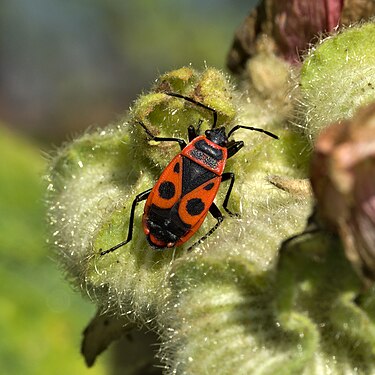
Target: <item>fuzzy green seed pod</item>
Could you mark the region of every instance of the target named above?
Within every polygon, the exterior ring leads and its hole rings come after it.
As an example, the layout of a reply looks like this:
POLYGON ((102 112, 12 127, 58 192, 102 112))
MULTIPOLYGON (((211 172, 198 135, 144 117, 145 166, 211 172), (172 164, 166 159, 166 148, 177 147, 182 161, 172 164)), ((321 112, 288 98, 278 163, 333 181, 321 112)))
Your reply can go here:
POLYGON ((305 122, 306 131, 312 139, 328 124, 347 118, 352 117, 359 106, 367 104, 375 99, 375 23, 367 23, 362 25, 354 26, 322 40, 319 44, 310 51, 302 66, 300 83, 301 93, 301 103, 300 110, 305 122))
POLYGON ((356 298, 361 291, 361 283, 346 257, 340 241, 331 235, 321 232, 313 235, 304 235, 289 242, 282 248, 278 266, 276 285, 282 285, 277 294, 276 305, 276 319, 285 335, 289 336, 299 354, 294 357, 293 372, 285 373, 346 374, 369 374, 375 371, 374 361, 375 355, 375 327, 373 323, 374 315, 369 308, 374 299, 366 297, 359 305, 356 298))
MULTIPOLYGON (((278 329, 275 324, 270 331, 262 331, 272 315, 273 306, 267 296, 273 294, 272 269, 281 240, 301 231, 310 210, 310 198, 291 194, 278 188, 269 182, 269 175, 285 175, 291 178, 306 177, 308 162, 305 137, 285 127, 275 114, 270 114, 266 126, 281 138, 277 141, 263 134, 242 129, 235 132, 236 140, 242 139, 246 144, 237 155, 228 161, 226 169, 235 173, 236 180, 228 206, 232 211, 241 214, 241 218, 227 216, 218 230, 190 253, 186 253, 186 248, 212 228, 216 221, 209 216, 191 241, 175 249, 155 251, 147 244, 141 225, 142 205, 136 211, 132 241, 124 247, 103 256, 99 253, 126 239, 131 204, 136 194, 153 186, 163 168, 179 150, 175 145, 152 141, 138 122, 142 122, 153 135, 162 136, 186 137, 186 127, 201 124, 201 131, 212 127, 212 112, 180 99, 164 95, 164 91, 179 92, 215 109, 218 113, 218 124, 229 129, 238 124, 237 115, 243 125, 260 126, 243 104, 252 100, 239 97, 225 75, 215 69, 209 68, 200 73, 190 68, 183 68, 161 76, 150 93, 140 96, 124 120, 105 129, 86 134, 59 150, 50 167, 48 192, 49 216, 53 244, 69 278, 96 302, 100 310, 155 329, 162 339, 161 357, 171 373, 201 374, 214 371, 221 374, 232 373, 240 364, 242 373, 258 367, 261 359, 272 354, 272 343, 267 336, 278 329), (267 318, 260 327, 255 323, 258 315, 265 313, 267 318), (262 356, 250 363, 249 359, 259 349, 262 356), (232 349, 223 352, 224 338, 232 349), (260 350, 266 341, 271 346, 260 350)), ((220 208, 228 187, 224 182, 215 201, 220 208)))

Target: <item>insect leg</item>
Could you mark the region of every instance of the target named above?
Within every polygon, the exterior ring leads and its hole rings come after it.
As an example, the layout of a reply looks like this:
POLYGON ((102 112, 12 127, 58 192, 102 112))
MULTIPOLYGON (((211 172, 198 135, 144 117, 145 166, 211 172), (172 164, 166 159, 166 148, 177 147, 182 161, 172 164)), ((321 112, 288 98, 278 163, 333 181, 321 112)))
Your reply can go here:
POLYGON ((181 150, 182 151, 187 145, 185 141, 185 140, 177 138, 161 137, 154 137, 153 140, 156 141, 161 142, 165 141, 168 142, 178 142, 181 150))
MULTIPOLYGON (((193 127, 195 126, 191 125, 188 128, 188 138, 190 143, 194 138, 198 137, 197 136, 197 130, 193 127)), ((201 124, 198 124, 198 128, 200 125, 201 124)))
POLYGON ((217 116, 218 118, 217 112, 216 110, 197 101, 189 97, 184 96, 180 94, 176 93, 169 92, 165 92, 166 95, 183 99, 189 102, 206 109, 212 112, 213 114, 213 124, 212 129, 216 127, 217 123, 217 116))
POLYGON ((222 174, 222 182, 229 180, 230 180, 230 184, 228 189, 223 203, 223 207, 227 213, 231 216, 239 217, 239 215, 233 213, 227 208, 230 196, 235 180, 235 174, 231 172, 227 172, 222 174))
POLYGON ((260 128, 251 127, 247 126, 237 125, 230 130, 228 134, 228 138, 236 131, 239 129, 244 129, 261 132, 275 139, 279 139, 280 138, 276 135, 270 132, 260 128))
POLYGON ((107 250, 99 252, 101 256, 114 251, 130 242, 132 238, 133 231, 134 215, 135 209, 138 203, 142 201, 147 199, 152 189, 153 188, 151 188, 147 190, 138 194, 133 201, 130 215, 128 231, 128 235, 126 240, 114 246, 107 250))
POLYGON ((178 142, 181 150, 183 150, 186 146, 187 145, 185 141, 185 140, 177 138, 169 137, 158 137, 153 135, 141 121, 138 121, 138 122, 143 128, 147 134, 148 135, 150 136, 152 140, 159 142, 164 142, 162 141, 171 142, 178 142))
POLYGON ((196 246, 204 241, 216 231, 216 230, 220 225, 224 219, 224 217, 221 212, 219 208, 215 205, 217 204, 212 203, 210 207, 209 211, 214 218, 217 219, 217 223, 203 236, 196 242, 192 245, 189 247, 187 251, 189 252, 196 246))
POLYGON ((280 255, 288 249, 290 243, 296 241, 294 240, 302 238, 308 235, 319 233, 324 233, 324 230, 320 223, 316 206, 314 206, 312 214, 308 217, 307 222, 307 224, 303 232, 292 236, 283 241, 281 245, 280 251, 280 255))

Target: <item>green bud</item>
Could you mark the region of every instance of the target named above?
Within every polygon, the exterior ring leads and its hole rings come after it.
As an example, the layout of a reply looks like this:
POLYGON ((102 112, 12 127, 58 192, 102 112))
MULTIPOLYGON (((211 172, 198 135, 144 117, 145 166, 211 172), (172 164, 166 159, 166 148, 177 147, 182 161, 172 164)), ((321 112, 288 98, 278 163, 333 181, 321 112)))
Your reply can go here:
MULTIPOLYGON (((278 288, 276 303, 276 314, 275 318, 284 334, 294 346, 295 354, 293 362, 288 364, 294 370, 285 373, 309 373, 330 374, 335 373, 362 374, 373 373, 375 369, 374 363, 375 349, 375 327, 373 323, 374 315, 368 314, 365 307, 358 303, 357 298, 362 290, 362 284, 346 257, 339 239, 329 234, 321 232, 314 234, 306 234, 287 243, 282 248, 279 260, 277 277, 275 281, 278 288)), ((366 298, 366 302, 370 305, 372 301, 366 298)))
POLYGON ((366 23, 345 29, 338 33, 323 40, 310 51, 303 64, 301 72, 301 101, 300 110, 305 122, 306 132, 313 138, 326 126, 333 122, 352 117, 358 107, 375 100, 375 23, 366 23))
MULTIPOLYGON (((234 138, 246 142, 242 150, 227 163, 227 171, 235 172, 236 180, 229 204, 230 210, 240 214, 240 218, 225 216, 224 222, 212 236, 188 253, 187 248, 211 229, 217 221, 209 216, 191 241, 175 249, 154 251, 147 243, 141 224, 143 203, 136 209, 132 242, 102 257, 99 253, 126 239, 131 205, 137 194, 153 186, 161 171, 179 150, 176 145, 152 141, 139 123, 140 120, 153 135, 186 138, 186 130, 189 125, 197 126, 202 119, 201 132, 211 127, 213 119, 212 112, 181 99, 165 95, 163 91, 178 91, 218 111, 218 124, 229 129, 238 124, 260 127, 256 118, 250 116, 255 105, 239 97, 225 75, 215 69, 209 68, 200 73, 188 67, 164 74, 158 79, 152 92, 139 97, 124 120, 105 129, 86 134, 58 151, 50 166, 48 191, 49 217, 53 243, 69 278, 95 301, 100 309, 135 321, 157 330, 163 341, 161 356, 173 372, 183 368, 188 373, 203 373, 212 370, 224 374, 237 368, 236 360, 246 360, 244 369, 258 369, 261 357, 252 356, 258 351, 264 356, 271 355, 271 347, 263 350, 262 340, 272 345, 272 335, 277 325, 267 328, 267 323, 271 321, 273 285, 270 277, 281 241, 302 230, 310 209, 310 198, 293 195, 276 187, 268 181, 270 175, 286 175, 292 178, 305 178, 307 167, 306 142, 303 137, 287 128, 271 114, 266 126, 281 138, 277 141, 264 134, 243 129, 237 131, 234 138), (265 317, 261 326, 253 323, 264 311, 265 317), (212 357, 203 354, 212 350, 212 357), (246 101, 252 109, 246 109, 246 101)), ((221 207, 229 184, 223 182, 216 200, 217 205, 221 207)))

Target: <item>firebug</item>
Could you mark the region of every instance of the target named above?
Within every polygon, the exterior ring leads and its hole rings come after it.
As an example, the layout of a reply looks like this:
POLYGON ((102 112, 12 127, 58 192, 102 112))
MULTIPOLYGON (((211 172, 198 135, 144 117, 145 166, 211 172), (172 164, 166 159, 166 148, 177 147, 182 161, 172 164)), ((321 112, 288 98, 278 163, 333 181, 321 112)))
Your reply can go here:
POLYGON ((139 123, 151 139, 158 142, 177 142, 182 150, 173 159, 163 171, 154 187, 138 194, 133 201, 130 213, 128 233, 126 240, 105 251, 101 251, 101 256, 114 251, 130 242, 132 238, 135 212, 136 207, 139 202, 146 200, 142 221, 144 232, 151 247, 155 249, 169 248, 181 245, 190 239, 198 230, 209 212, 214 218, 218 221, 207 233, 191 246, 189 250, 209 237, 219 226, 223 222, 224 217, 217 205, 213 202, 215 198, 221 183, 230 180, 229 186, 223 204, 223 209, 231 216, 235 216, 227 207, 235 180, 235 175, 231 172, 224 172, 226 161, 237 153, 244 145, 243 141, 229 140, 230 136, 239 129, 246 129, 261 132, 278 140, 276 135, 263 129, 240 125, 234 126, 227 135, 224 127, 217 127, 217 111, 189 97, 177 93, 165 92, 169 96, 179 98, 212 112, 213 116, 213 123, 211 129, 205 131, 204 135, 199 134, 200 122, 197 127, 189 126, 188 131, 188 145, 183 139, 177 138, 158 137, 153 135, 141 121, 139 123))

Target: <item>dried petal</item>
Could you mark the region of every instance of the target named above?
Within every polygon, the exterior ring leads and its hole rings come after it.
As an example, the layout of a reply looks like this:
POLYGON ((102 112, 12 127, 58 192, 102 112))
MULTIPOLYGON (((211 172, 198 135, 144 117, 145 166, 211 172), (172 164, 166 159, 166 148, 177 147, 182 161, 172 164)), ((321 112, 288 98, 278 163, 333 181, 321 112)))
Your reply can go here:
MULTIPOLYGON (((240 74, 245 67, 247 60, 257 52, 257 40, 261 38, 262 35, 266 35, 271 36, 273 27, 272 24, 273 16, 272 5, 274 0, 263 0, 258 5, 245 19, 241 26, 236 31, 233 42, 227 57, 227 67, 234 73, 240 74)), ((267 38, 267 42, 272 43, 272 38, 267 38)), ((269 48, 274 49, 274 45, 269 48)))
POLYGON ((365 108, 361 109, 351 121, 345 121, 333 125, 323 131, 317 140, 312 161, 311 178, 313 189, 316 196, 319 214, 324 219, 331 229, 339 233, 343 241, 347 256, 361 275, 375 280, 375 102, 365 108))
POLYGON ((300 56, 319 34, 332 31, 336 26, 348 25, 363 19, 368 19, 375 15, 375 2, 371 0, 321 0, 314 1, 306 0, 288 0, 284 1, 270 0, 263 0, 246 18, 236 32, 232 46, 228 54, 227 61, 228 68, 235 73, 240 73, 244 70, 247 60, 256 54, 261 49, 267 48, 291 63, 296 63, 300 61, 300 56))
POLYGON ((274 37, 279 50, 284 58, 290 62, 297 62, 299 59, 299 51, 304 51, 315 36, 322 32, 330 31, 335 28, 338 24, 343 5, 343 0, 317 0, 313 2, 308 0, 303 1, 297 0, 289 0, 291 1, 275 2, 274 37))
POLYGON ((345 0, 343 8, 340 23, 343 25, 348 25, 358 21, 362 19, 368 19, 372 17, 375 13, 375 2, 372 0, 345 0))

